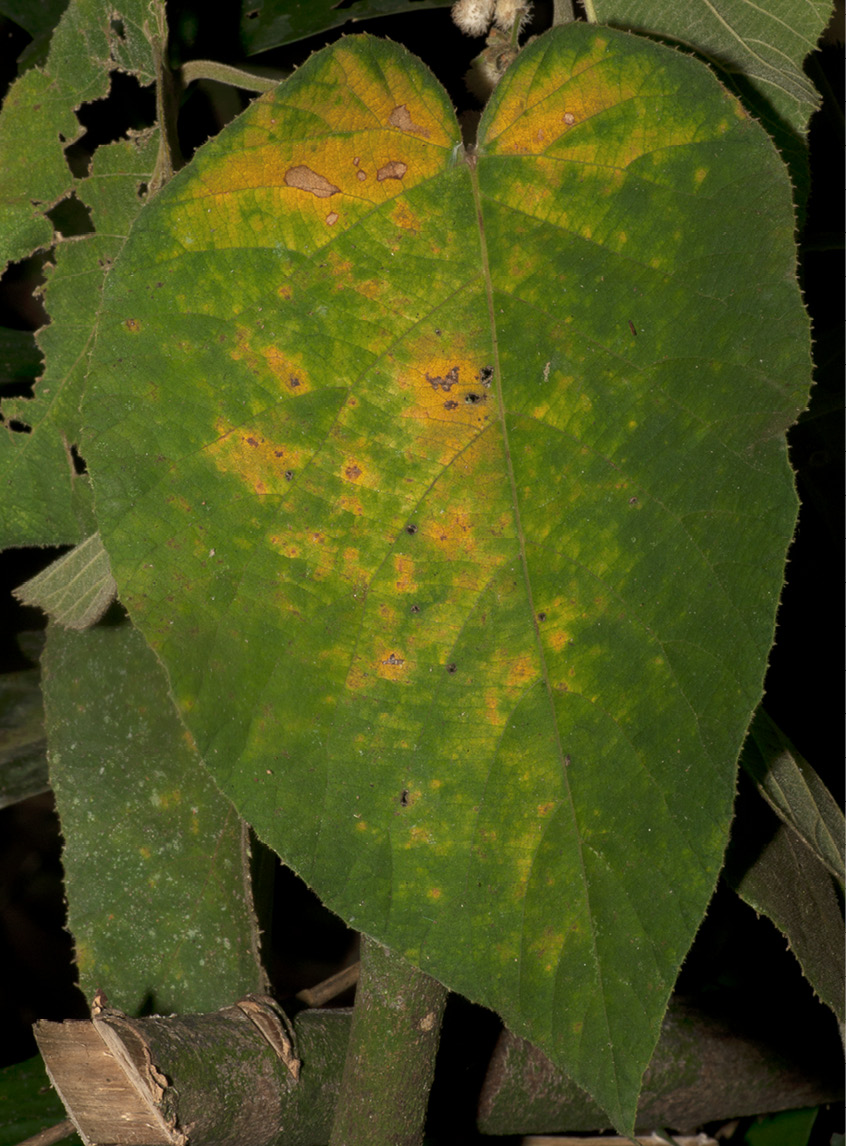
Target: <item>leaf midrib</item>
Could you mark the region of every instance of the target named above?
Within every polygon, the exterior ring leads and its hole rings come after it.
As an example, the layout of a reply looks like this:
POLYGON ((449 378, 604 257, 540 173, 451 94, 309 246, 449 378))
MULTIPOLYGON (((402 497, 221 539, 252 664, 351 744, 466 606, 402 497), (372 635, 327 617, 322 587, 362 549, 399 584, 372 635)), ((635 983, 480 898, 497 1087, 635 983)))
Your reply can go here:
MULTIPOLYGON (((525 589, 532 620, 534 639, 541 675, 545 688, 559 766, 574 827, 578 851, 578 859, 587 912, 592 947, 606 1031, 613 1049, 601 963, 599 956, 584 855, 574 799, 565 764, 565 755, 561 740, 545 653, 540 635, 526 556, 526 543, 521 519, 518 494, 510 448, 503 396, 498 337, 486 236, 477 170, 477 155, 467 152, 466 157, 475 208, 482 270, 490 330, 494 370, 493 387, 501 429, 513 517, 525 589)), ((624 1104, 620 1089, 620 1081, 615 1065, 614 1070, 619 1113, 624 1104)))

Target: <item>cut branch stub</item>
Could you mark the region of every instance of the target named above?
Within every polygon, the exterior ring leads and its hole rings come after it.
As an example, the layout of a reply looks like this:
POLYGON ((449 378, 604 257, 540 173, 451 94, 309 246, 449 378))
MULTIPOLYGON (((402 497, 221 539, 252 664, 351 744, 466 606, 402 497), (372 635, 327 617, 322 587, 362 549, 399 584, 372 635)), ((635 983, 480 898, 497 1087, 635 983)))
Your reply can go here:
MULTIPOLYGON (((353 1015, 349 1009, 301 1011, 292 1021, 303 1066, 297 1083, 267 1041, 237 1006, 210 1014, 135 1019, 113 1015, 94 1023, 39 1021, 34 1031, 50 1077, 87 1143, 109 1142, 119 1146, 176 1146, 187 1133, 192 1146, 326 1146, 338 1098, 353 1015), (108 1028, 109 1047, 102 1036, 108 1028)), ((678 1003, 670 1008, 640 1103, 637 1126, 695 1127, 710 1121, 842 1100, 843 1078, 837 1064, 838 1040, 798 1042, 788 1034, 779 1047, 733 1034, 722 1024, 678 1003)), ((526 1041, 504 1032, 494 1052, 479 1099, 478 1130, 497 1135, 602 1130, 610 1125, 598 1106, 526 1041)), ((432 1112, 439 1125, 454 1125, 455 1110, 453 1102, 432 1112)))

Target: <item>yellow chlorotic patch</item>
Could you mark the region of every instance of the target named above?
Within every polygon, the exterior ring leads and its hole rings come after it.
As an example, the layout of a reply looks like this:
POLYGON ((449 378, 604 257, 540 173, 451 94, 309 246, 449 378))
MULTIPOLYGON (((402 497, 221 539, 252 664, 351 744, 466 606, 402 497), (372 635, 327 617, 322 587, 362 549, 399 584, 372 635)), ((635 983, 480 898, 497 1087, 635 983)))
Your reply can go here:
POLYGON ((507 667, 504 685, 511 689, 515 688, 522 689, 531 681, 539 678, 539 669, 534 656, 527 654, 516 656, 503 651, 502 660, 507 667))
POLYGON ((431 844, 433 839, 431 832, 429 829, 420 826, 416 826, 411 828, 405 845, 406 849, 418 844, 431 844))
POLYGON ((296 470, 302 466, 310 455, 305 449, 269 440, 259 433, 243 428, 232 428, 219 419, 215 425, 215 430, 219 436, 205 450, 205 455, 210 458, 219 471, 234 474, 258 495, 277 494, 287 490, 296 470))
POLYGON ((441 888, 436 887, 434 888, 430 888, 427 892, 427 897, 431 900, 439 900, 442 896, 442 892, 441 888))
POLYGON ((335 501, 335 508, 348 512, 354 516, 358 517, 363 515, 364 511, 363 505, 360 499, 352 495, 343 494, 335 501))
POLYGON ((361 820, 356 823, 356 830, 360 832, 366 831, 368 827, 367 822, 363 820, 361 820))
POLYGON ((270 374, 278 380, 280 392, 296 397, 308 392, 311 388, 310 381, 302 360, 290 354, 283 354, 277 346, 271 344, 261 347, 253 346, 254 332, 247 327, 239 327, 237 331, 235 345, 230 351, 230 355, 234 361, 243 361, 251 370, 256 370, 262 375, 270 374))
POLYGON ((392 680, 402 679, 406 676, 407 670, 406 666, 407 658, 395 649, 385 649, 374 667, 377 675, 385 679, 392 680))
POLYGON ((418 592, 418 582, 414 579, 415 563, 410 557, 400 554, 393 554, 393 562, 396 578, 395 584, 398 593, 407 593, 418 592))
POLYGON ((392 209, 389 216, 394 224, 402 229, 416 233, 420 231, 421 225, 419 218, 411 210, 403 199, 397 201, 395 205, 392 209))

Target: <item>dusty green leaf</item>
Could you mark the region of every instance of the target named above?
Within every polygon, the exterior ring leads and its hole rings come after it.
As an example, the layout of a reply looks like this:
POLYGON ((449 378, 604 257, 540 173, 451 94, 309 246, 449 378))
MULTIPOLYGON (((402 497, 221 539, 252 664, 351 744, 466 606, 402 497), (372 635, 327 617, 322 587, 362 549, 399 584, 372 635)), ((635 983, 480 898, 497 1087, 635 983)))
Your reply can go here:
POLYGON ((352 20, 357 24, 364 20, 380 16, 419 12, 426 9, 450 6, 454 0, 355 0, 354 10, 348 7, 340 8, 337 0, 241 0, 241 38, 247 53, 254 54, 314 35, 348 23, 352 20))
POLYGON ((810 765, 797 751, 761 707, 754 717, 741 758, 742 765, 755 782, 761 794, 781 819, 795 831, 819 860, 843 885, 844 879, 844 838, 846 827, 843 813, 821 779, 810 765))
POLYGON ((89 1000, 100 987, 113 1005, 131 1014, 146 1004, 162 1012, 212 1010, 262 986, 250 896, 245 882, 241 824, 238 815, 208 777, 171 704, 163 671, 139 634, 127 623, 78 633, 51 626, 44 661, 44 687, 51 779, 66 845, 63 854, 69 925, 75 941, 81 988, 89 1000))
POLYGON ((89 628, 102 617, 116 596, 116 585, 110 569, 109 559, 98 533, 93 535, 51 563, 47 568, 14 590, 14 596, 24 604, 42 609, 54 621, 67 628, 78 630, 89 628))
POLYGON ((713 891, 728 834, 738 752, 760 692, 797 504, 782 435, 807 398, 809 333, 796 282, 789 180, 768 138, 700 63, 641 39, 580 24, 558 29, 529 46, 499 86, 481 121, 478 151, 467 160, 448 96, 418 60, 392 43, 354 36, 317 55, 204 149, 142 215, 111 276, 84 411, 100 526, 123 601, 168 670, 175 699, 217 781, 259 833, 341 916, 468 997, 499 1011, 511 1028, 540 1046, 603 1105, 617 1126, 631 1127, 638 1091, 676 975, 713 891))
POLYGON ((831 874, 793 828, 768 814, 765 819, 741 833, 735 832, 727 856, 725 873, 727 880, 745 902, 758 912, 767 916, 782 932, 816 994, 833 1011, 841 1025, 846 1021, 846 1001, 844 997, 843 955, 846 934, 842 910, 831 874))

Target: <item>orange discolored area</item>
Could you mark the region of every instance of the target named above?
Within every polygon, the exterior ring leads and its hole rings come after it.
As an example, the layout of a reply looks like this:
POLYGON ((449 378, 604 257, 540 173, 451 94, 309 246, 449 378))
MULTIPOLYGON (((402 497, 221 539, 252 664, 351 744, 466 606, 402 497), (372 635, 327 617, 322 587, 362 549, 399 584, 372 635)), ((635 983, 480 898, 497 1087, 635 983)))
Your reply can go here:
POLYGON ((235 475, 257 495, 278 494, 287 490, 295 473, 305 462, 310 453, 301 447, 269 439, 260 433, 241 427, 230 427, 220 418, 214 425, 218 436, 203 452, 214 464, 218 471, 235 475))
POLYGON ((268 374, 277 379, 281 390, 294 396, 300 396, 311 389, 309 378, 301 357, 290 351, 283 353, 276 344, 256 345, 254 331, 242 326, 237 329, 234 346, 230 348, 230 355, 234 361, 243 362, 261 377, 268 374))

